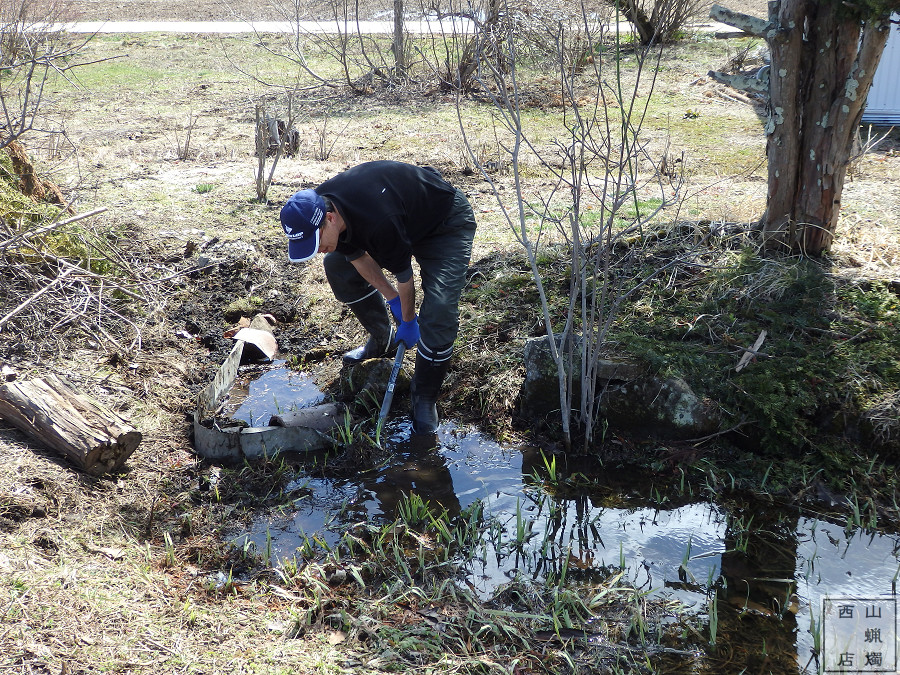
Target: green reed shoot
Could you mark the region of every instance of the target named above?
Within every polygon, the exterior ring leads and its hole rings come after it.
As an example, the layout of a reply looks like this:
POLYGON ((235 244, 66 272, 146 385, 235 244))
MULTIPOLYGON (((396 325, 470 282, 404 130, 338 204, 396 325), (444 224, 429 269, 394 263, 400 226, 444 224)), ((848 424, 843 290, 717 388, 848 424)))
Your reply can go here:
POLYGON ((272 536, 270 530, 267 525, 266 532, 266 540, 264 552, 264 563, 267 567, 271 565, 273 547, 272 546, 272 536))
POLYGON ((718 624, 718 606, 717 602, 718 598, 718 592, 716 589, 713 593, 709 601, 709 608, 708 612, 709 618, 709 632, 710 636, 709 641, 710 646, 715 647, 717 642, 718 624))
POLYGON ((550 482, 553 485, 558 485, 558 478, 556 458, 553 454, 548 461, 547 455, 542 452, 541 457, 550 482))
POLYGON ((525 517, 522 507, 521 500, 517 497, 516 512, 516 530, 514 546, 518 548, 522 547, 526 541, 530 538, 533 522, 525 517))
POLYGON ((174 545, 173 540, 169 532, 164 532, 164 542, 166 558, 166 567, 174 567, 176 563, 174 545))

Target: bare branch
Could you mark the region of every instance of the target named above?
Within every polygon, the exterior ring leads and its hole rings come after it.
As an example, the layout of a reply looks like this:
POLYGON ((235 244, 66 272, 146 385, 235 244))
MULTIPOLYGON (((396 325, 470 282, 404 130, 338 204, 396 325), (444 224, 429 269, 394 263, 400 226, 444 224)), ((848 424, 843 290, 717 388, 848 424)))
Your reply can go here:
POLYGON ((106 207, 101 207, 65 220, 57 221, 49 225, 31 230, 27 230, 4 242, 0 242, 0 251, 10 248, 20 241, 24 241, 42 235, 69 224, 97 215, 106 211, 106 207))
POLYGON ((715 71, 709 71, 708 75, 718 82, 722 83, 739 90, 757 93, 768 94, 769 90, 769 67, 765 67, 758 72, 755 76, 750 76, 739 74, 728 74, 715 71))
POLYGON ((710 17, 714 20, 739 29, 750 35, 762 38, 769 39, 777 32, 777 26, 765 20, 728 9, 717 4, 713 4, 710 11, 710 17))
MULTIPOLYGON (((641 132, 659 67, 660 49, 635 49, 637 63, 626 76, 619 70, 603 72, 604 63, 617 64, 619 59, 585 58, 584 50, 602 42, 604 26, 591 20, 584 8, 578 22, 558 21, 548 37, 554 43, 556 78, 563 105, 559 118, 545 117, 535 129, 521 106, 526 86, 521 80, 516 39, 502 44, 502 61, 490 36, 479 32, 476 77, 480 90, 496 107, 494 118, 503 135, 497 146, 507 154, 513 177, 514 191, 499 191, 478 155, 460 110, 458 114, 470 158, 489 182, 503 214, 524 251, 534 279, 548 340, 547 346, 558 372, 562 435, 570 447, 574 429, 583 433, 585 447, 594 441, 601 415, 598 367, 607 347, 607 335, 624 302, 680 260, 672 259, 645 273, 633 258, 639 255, 638 249, 618 245, 632 234, 642 234, 650 221, 670 207, 679 207, 683 176, 677 171, 663 173, 660 169, 661 158, 653 156, 641 132), (568 305, 563 316, 550 309, 539 260, 555 232, 565 240, 571 273, 568 305), (522 178, 523 170, 534 171, 537 166, 547 177, 538 194, 525 194, 522 178), (658 195, 654 204, 644 205, 649 191, 658 195)), ((609 38, 623 49, 617 33, 609 38)))
POLYGON ((4 147, 34 129, 34 123, 43 102, 44 87, 51 73, 67 73, 83 64, 71 61, 88 40, 69 46, 62 46, 63 34, 52 28, 62 9, 63 5, 52 0, 46 4, 38 5, 25 0, 12 0, 2 8, 0 24, 0 66, 3 70, 3 76, 0 80, 0 100, 3 121, 0 125, 0 148, 4 147))
POLYGON ((73 270, 67 269, 25 301, 21 303, 9 313, 0 319, 0 330, 2 330, 3 326, 12 318, 32 304, 42 296, 64 280, 73 270))

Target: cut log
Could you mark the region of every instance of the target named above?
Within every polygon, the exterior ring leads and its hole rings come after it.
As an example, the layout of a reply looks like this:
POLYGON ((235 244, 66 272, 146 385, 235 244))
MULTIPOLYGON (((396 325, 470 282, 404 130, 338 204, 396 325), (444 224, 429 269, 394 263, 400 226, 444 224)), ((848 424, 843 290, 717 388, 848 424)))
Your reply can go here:
POLYGON ((0 416, 21 430, 62 455, 78 468, 92 475, 99 475, 120 468, 141 442, 142 435, 117 414, 88 397, 73 390, 71 386, 53 374, 44 377, 20 382, 10 382, 0 385, 0 416))

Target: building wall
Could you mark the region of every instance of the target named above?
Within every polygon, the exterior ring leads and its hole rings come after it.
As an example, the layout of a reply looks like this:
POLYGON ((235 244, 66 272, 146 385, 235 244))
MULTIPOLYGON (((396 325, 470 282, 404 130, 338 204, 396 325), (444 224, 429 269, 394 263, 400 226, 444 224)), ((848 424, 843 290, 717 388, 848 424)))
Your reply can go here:
MULTIPOLYGON (((874 78, 873 84, 868 96, 866 108, 863 117, 863 122, 869 124, 882 124, 891 125, 900 124, 900 33, 896 26, 892 26, 889 39, 874 78)), ((895 15, 895 19, 900 18, 895 15)))

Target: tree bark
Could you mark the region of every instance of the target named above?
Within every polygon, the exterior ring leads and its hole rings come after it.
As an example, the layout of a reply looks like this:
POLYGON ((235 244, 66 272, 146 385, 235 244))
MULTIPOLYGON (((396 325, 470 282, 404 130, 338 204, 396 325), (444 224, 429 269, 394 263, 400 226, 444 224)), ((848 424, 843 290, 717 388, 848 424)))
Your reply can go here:
MULTIPOLYGON (((767 134, 768 176, 767 210, 763 220, 763 234, 765 242, 775 242, 781 239, 791 220, 798 181, 798 160, 801 144, 801 126, 800 93, 804 45, 802 30, 790 30, 776 34, 776 38, 770 41, 771 58, 768 120, 765 129, 767 134)), ((802 26, 808 3, 803 0, 788 0, 783 2, 777 19, 780 26, 802 26)))
POLYGON ((404 77, 406 70, 404 36, 404 9, 403 0, 394 0, 393 4, 394 18, 393 25, 394 29, 393 34, 393 43, 392 47, 395 63, 395 71, 398 77, 404 77))
POLYGON ((767 248, 779 248, 819 256, 830 248, 838 222, 842 191, 854 139, 878 63, 887 41, 890 25, 886 16, 861 21, 851 15, 836 2, 813 2, 809 0, 782 0, 777 16, 777 30, 769 40, 771 54, 769 118, 767 124, 768 182, 767 209, 762 221, 764 241, 767 248))
POLYGON ((94 476, 120 468, 141 442, 142 435, 114 412, 86 396, 76 392, 58 377, 50 376, 21 382, 10 382, 0 386, 0 416, 62 455, 79 468, 94 476))
POLYGON ((656 35, 656 29, 653 23, 643 10, 636 0, 621 0, 620 7, 625 17, 634 27, 637 32, 641 45, 650 45, 656 35))
POLYGON ((715 71, 709 71, 709 75, 716 81, 727 85, 738 90, 763 94, 767 94, 769 90, 769 77, 768 70, 764 70, 761 74, 757 76, 737 74, 726 74, 715 71))
POLYGON ((747 33, 762 38, 766 38, 768 32, 772 27, 769 23, 761 19, 728 9, 717 4, 713 4, 710 10, 710 18, 722 23, 738 28, 747 33))

